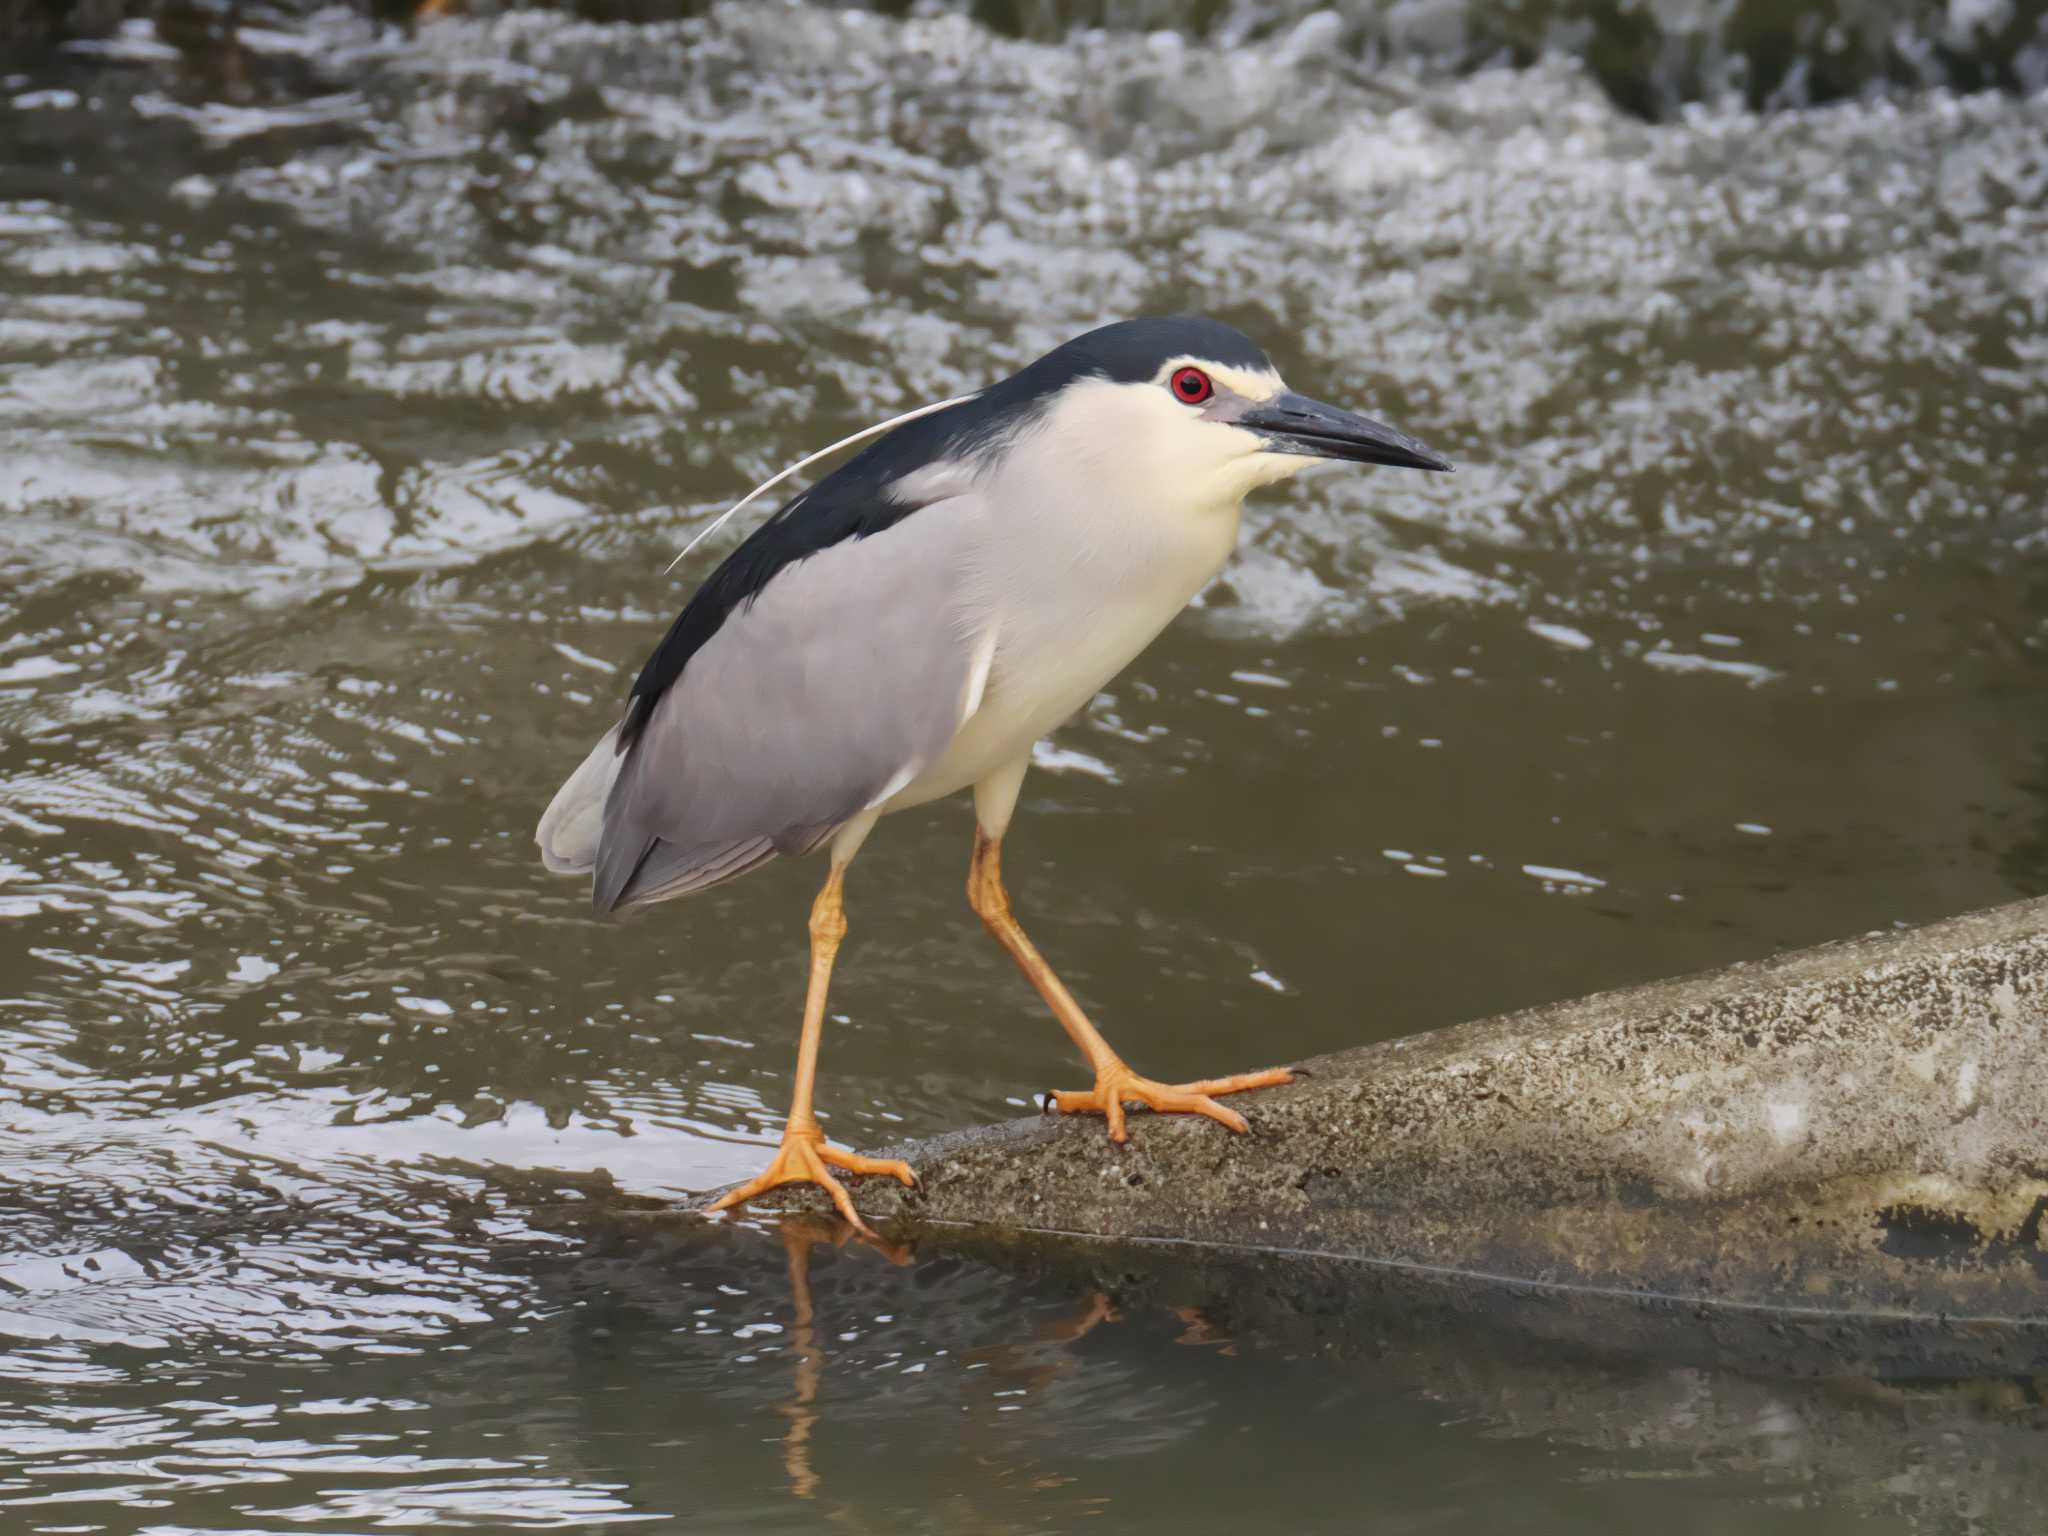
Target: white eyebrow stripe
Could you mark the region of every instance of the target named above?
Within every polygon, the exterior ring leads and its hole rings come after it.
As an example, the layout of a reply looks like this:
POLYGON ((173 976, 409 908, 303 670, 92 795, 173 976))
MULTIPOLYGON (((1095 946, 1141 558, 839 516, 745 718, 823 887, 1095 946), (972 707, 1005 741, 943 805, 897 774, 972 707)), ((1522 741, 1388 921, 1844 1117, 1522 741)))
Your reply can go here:
POLYGON ((698 546, 736 514, 770 489, 815 463, 866 439, 922 417, 975 398, 975 392, 922 406, 862 429, 788 466, 754 488, 695 535, 664 571, 670 572, 698 546))

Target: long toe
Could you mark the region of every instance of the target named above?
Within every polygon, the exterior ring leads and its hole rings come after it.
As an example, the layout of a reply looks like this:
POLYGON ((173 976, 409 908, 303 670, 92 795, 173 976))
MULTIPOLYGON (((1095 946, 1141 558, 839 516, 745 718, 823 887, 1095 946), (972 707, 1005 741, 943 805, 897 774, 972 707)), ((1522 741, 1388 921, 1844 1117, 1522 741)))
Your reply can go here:
POLYGON ((1156 1113, 1184 1113, 1200 1115, 1211 1119, 1238 1133, 1246 1133, 1250 1126, 1241 1114, 1216 1102, 1206 1094, 1189 1088, 1164 1087, 1159 1091, 1141 1097, 1140 1101, 1156 1113))
POLYGON ((732 1208, 786 1183, 811 1183, 826 1191, 838 1213, 861 1235, 872 1240, 876 1236, 858 1214, 844 1185, 828 1171, 828 1163, 861 1173, 888 1173, 910 1184, 915 1179, 907 1165, 893 1160, 866 1159, 828 1147, 815 1135, 787 1135, 766 1172, 726 1193, 706 1208, 707 1214, 732 1208))
POLYGON ((1239 1112, 1215 1102, 1215 1096, 1281 1085, 1294 1080, 1288 1069, 1278 1068, 1187 1084, 1170 1085, 1137 1076, 1125 1069, 1100 1075, 1093 1090, 1054 1092, 1052 1106, 1063 1114, 1100 1113, 1105 1116, 1111 1141, 1121 1143, 1127 1140, 1124 1103, 1133 1101, 1159 1113, 1199 1114, 1242 1134, 1250 1125, 1239 1112))
POLYGON ((872 1158, 826 1146, 820 1152, 822 1159, 830 1165, 859 1175, 892 1177, 907 1187, 916 1187, 918 1180, 910 1165, 901 1160, 872 1158))
POLYGON ((820 1167, 816 1175, 808 1181, 817 1184, 827 1192, 839 1214, 859 1235, 872 1241, 878 1241, 877 1236, 859 1215, 845 1186, 820 1167))
POLYGON ((1051 1106, 1063 1115, 1091 1113, 1101 1113, 1106 1118, 1109 1140, 1122 1145, 1128 1138, 1121 1093, 1105 1080, 1090 1090, 1058 1090, 1049 1095, 1051 1106))
POLYGON ((1179 1085, 1181 1091, 1192 1094, 1212 1096, 1228 1094, 1287 1084, 1294 1081, 1296 1074, 1288 1068, 1274 1068, 1188 1084, 1179 1085))
POLYGON ((716 1213, 742 1204, 785 1182, 792 1182, 796 1176, 781 1174, 778 1163, 767 1172, 733 1188, 704 1208, 706 1214, 716 1213))

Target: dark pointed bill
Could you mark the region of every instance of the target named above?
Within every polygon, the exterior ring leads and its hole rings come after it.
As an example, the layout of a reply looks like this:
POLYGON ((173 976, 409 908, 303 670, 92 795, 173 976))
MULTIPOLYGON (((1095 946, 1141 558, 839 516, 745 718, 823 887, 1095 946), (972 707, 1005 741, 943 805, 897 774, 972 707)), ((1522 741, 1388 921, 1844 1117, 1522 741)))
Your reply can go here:
POLYGON ((1450 471, 1452 464, 1419 442, 1386 425, 1289 391, 1252 408, 1237 419, 1235 425, 1265 436, 1271 452, 1434 471, 1450 471))

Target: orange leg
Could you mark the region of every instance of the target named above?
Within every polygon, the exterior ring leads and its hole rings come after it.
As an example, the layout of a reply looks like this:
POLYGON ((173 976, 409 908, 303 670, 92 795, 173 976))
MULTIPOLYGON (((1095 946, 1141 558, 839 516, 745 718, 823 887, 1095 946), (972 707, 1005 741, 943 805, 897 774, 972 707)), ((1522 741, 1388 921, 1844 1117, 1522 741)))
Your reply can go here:
POLYGON ((891 1176, 910 1187, 916 1179, 906 1162, 868 1158, 828 1146, 813 1109, 813 1094, 829 982, 837 951, 848 929, 843 910, 843 866, 835 863, 812 909, 810 921, 811 961, 794 1092, 782 1144, 764 1174, 727 1192, 706 1209, 713 1212, 733 1207, 779 1185, 797 1182, 816 1183, 828 1193, 841 1216, 865 1237, 875 1236, 858 1215, 843 1184, 827 1170, 837 1168, 858 1174, 891 1176))
POLYGON ((1095 1072, 1092 1090, 1057 1092, 1053 1102, 1062 1114, 1092 1112, 1104 1114, 1112 1142, 1127 1141, 1124 1104, 1130 1100, 1160 1113, 1199 1113, 1241 1133, 1249 1128, 1243 1116, 1215 1101, 1217 1096, 1291 1082, 1294 1075, 1283 1067, 1181 1085, 1168 1085, 1138 1076, 1114 1052, 1028 938, 1012 914, 1000 870, 1000 840, 978 827, 968 879, 969 904, 1030 980, 1095 1072))

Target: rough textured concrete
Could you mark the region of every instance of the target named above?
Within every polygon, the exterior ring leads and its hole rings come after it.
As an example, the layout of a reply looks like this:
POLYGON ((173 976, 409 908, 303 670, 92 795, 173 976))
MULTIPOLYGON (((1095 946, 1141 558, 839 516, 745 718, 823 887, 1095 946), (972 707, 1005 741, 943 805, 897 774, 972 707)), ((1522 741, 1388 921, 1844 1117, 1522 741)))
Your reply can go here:
MULTIPOLYGON (((1855 1316, 1868 1326, 1935 1324, 1953 1340, 1975 1328, 2048 1338, 2048 976, 2048 899, 1970 915, 1920 930, 1859 939, 1718 972, 1551 1006, 1312 1060, 1310 1079, 1242 1101, 1255 1130, 1238 1138, 1201 1119, 1134 1114, 1127 1147, 1109 1145, 1099 1119, 1035 1118, 890 1149, 920 1169, 922 1190, 862 1180, 856 1199, 874 1219, 906 1218, 997 1251, 1035 1233, 1201 1245, 1205 1264, 1221 1253, 1289 1255, 1298 1273, 1371 1264, 1506 1281, 1514 1288, 1692 1303, 1814 1323, 1855 1316)), ((2009 1341, 1991 1351, 2010 1365, 2009 1341)))

